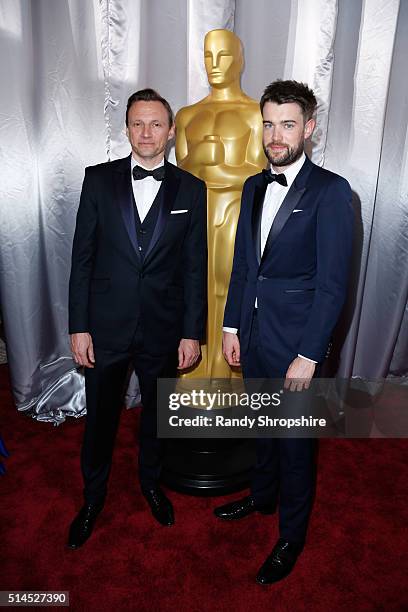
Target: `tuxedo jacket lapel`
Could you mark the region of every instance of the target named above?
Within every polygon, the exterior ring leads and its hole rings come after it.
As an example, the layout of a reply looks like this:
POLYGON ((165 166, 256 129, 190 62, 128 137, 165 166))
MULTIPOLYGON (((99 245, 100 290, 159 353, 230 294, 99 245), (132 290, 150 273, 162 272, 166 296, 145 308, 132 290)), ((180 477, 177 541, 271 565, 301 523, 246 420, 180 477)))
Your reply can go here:
POLYGON ((307 157, 295 180, 292 184, 278 211, 274 220, 267 239, 261 261, 264 261, 268 255, 276 240, 293 211, 297 206, 299 201, 306 191, 307 187, 307 181, 313 168, 313 165, 307 157))
POLYGON ((255 250, 257 260, 259 265, 261 261, 261 224, 263 204, 264 199, 267 186, 266 182, 262 179, 259 185, 258 184, 255 188, 253 199, 252 220, 252 232, 253 242, 255 250))
POLYGON ((150 257, 153 250, 164 230, 178 192, 180 179, 174 175, 170 164, 165 159, 165 177, 158 195, 160 196, 159 211, 156 225, 147 251, 145 257, 145 261, 150 257))
POLYGON ((123 161, 117 169, 116 187, 117 189, 118 202, 125 227, 134 251, 139 261, 141 261, 137 236, 134 213, 134 201, 131 182, 131 158, 130 156, 122 160, 123 161))

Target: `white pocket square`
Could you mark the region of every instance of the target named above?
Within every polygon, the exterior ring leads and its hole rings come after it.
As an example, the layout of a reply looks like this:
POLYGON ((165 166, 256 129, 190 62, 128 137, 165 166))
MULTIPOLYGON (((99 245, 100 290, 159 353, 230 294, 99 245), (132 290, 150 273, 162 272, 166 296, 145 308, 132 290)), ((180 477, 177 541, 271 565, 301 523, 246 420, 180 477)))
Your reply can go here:
POLYGON ((299 212, 303 212, 303 209, 295 209, 291 212, 295 213, 299 212))
POLYGON ((174 210, 170 211, 170 214, 176 214, 187 213, 188 211, 188 209, 177 209, 179 210, 174 210))

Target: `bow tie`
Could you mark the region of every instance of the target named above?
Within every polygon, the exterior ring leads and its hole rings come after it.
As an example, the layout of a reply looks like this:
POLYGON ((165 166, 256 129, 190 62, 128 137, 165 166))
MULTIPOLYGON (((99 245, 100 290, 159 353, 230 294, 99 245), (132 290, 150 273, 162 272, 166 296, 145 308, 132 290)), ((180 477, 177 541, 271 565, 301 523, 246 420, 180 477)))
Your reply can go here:
POLYGON ((275 181, 281 185, 287 187, 287 181, 286 177, 283 173, 277 174, 272 173, 270 170, 265 170, 265 168, 262 172, 264 179, 268 184, 273 182, 275 181))
POLYGON ((150 176, 154 178, 155 180, 159 181, 163 181, 165 174, 165 169, 164 165, 157 168, 153 170, 147 170, 138 165, 134 166, 132 173, 134 180, 141 180, 145 178, 150 176))

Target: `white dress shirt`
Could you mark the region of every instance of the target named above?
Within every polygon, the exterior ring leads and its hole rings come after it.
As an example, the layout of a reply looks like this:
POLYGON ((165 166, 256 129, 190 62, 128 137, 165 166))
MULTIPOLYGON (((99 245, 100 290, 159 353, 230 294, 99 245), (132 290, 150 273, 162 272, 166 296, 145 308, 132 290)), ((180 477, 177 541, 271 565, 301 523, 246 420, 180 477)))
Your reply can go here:
MULTIPOLYGON (((303 152, 301 157, 284 171, 287 183, 287 186, 283 186, 276 181, 268 184, 265 194, 262 211, 261 224, 261 256, 262 256, 273 222, 279 209, 291 186, 304 163, 306 158, 303 152)), ((223 327, 223 331, 237 334, 238 328, 223 327)), ((297 355, 311 362, 316 363, 315 361, 301 355, 297 355)), ((257 298, 255 301, 255 308, 257 308, 257 298)))
POLYGON ((287 182, 287 186, 283 186, 276 181, 268 184, 265 195, 262 212, 261 225, 261 256, 262 256, 271 227, 278 211, 291 186, 304 163, 306 158, 303 152, 301 157, 289 167, 285 169, 284 173, 287 182))
POLYGON ((132 187, 135 201, 140 219, 141 222, 143 222, 151 207, 156 197, 162 183, 150 176, 140 180, 133 180, 133 169, 136 165, 148 170, 153 170, 164 165, 164 159, 157 165, 152 168, 148 168, 132 157, 131 158, 131 173, 132 187))

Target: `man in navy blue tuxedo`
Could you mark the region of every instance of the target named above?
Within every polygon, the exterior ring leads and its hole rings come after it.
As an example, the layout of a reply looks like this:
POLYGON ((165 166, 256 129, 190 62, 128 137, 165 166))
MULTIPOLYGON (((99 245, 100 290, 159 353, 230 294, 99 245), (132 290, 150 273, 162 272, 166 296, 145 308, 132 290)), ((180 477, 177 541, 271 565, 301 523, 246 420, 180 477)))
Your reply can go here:
POLYGON ((165 149, 175 130, 173 114, 168 102, 151 88, 135 92, 129 99, 126 112, 126 130, 132 150, 128 157, 86 168, 73 244, 69 299, 69 327, 73 355, 78 364, 85 367, 87 414, 81 457, 85 503, 71 525, 68 544, 72 548, 80 548, 90 536, 96 519, 104 504, 122 401, 123 388, 130 362, 138 375, 143 406, 140 423, 139 448, 139 476, 142 492, 156 520, 162 525, 172 525, 174 521, 172 504, 158 485, 163 451, 162 441, 157 439, 156 386, 158 377, 175 378, 178 369, 190 368, 200 355, 199 340, 205 335, 207 250, 206 233, 206 191, 204 182, 165 160, 165 149))
MULTIPOLYGON (((304 141, 312 135, 315 125, 314 113, 317 103, 314 94, 304 83, 277 80, 266 88, 260 103, 263 120, 263 146, 272 168, 249 178, 243 188, 241 210, 236 236, 233 266, 224 318, 223 351, 230 366, 242 365, 244 378, 285 378, 285 387, 298 393, 307 389, 326 355, 332 334, 345 300, 352 243, 353 217, 350 186, 345 179, 312 163, 304 154, 304 141)), ((257 459, 249 496, 216 509, 216 516, 225 520, 239 519, 253 512, 273 513, 279 501, 279 539, 259 571, 257 581, 262 584, 270 584, 283 578, 290 573, 304 545, 313 500, 315 441, 311 439, 257 439, 257 459)))

